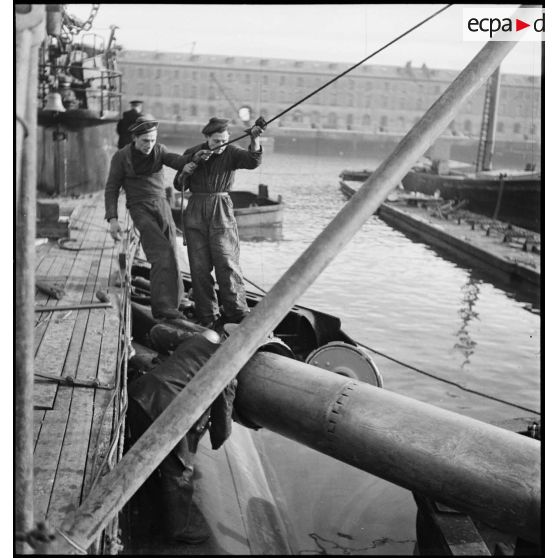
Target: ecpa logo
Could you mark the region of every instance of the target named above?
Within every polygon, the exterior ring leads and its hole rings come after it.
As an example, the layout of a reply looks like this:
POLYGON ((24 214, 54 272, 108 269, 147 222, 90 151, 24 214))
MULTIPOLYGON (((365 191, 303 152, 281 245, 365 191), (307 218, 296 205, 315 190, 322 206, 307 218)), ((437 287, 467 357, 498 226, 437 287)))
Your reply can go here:
POLYGON ((544 41, 544 10, 540 7, 514 9, 510 8, 479 8, 463 8, 463 41, 478 41, 485 42, 489 40, 496 41, 544 41))

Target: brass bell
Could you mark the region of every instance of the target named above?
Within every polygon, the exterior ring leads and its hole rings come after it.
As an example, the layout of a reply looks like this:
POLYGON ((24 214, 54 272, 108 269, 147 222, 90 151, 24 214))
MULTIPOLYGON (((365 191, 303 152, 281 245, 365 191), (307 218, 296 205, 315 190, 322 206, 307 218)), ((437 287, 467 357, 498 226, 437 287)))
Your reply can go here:
POLYGON ((62 103, 62 99, 60 93, 56 92, 49 92, 47 95, 47 100, 44 109, 45 110, 56 112, 65 112, 66 110, 62 103))

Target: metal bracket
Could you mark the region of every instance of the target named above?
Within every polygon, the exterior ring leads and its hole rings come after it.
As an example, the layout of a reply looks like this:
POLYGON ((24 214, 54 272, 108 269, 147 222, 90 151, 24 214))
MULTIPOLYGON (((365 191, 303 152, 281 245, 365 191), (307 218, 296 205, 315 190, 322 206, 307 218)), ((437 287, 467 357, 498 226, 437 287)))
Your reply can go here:
POLYGON ((34 376, 38 378, 52 381, 63 385, 67 385, 77 387, 83 387, 110 390, 114 389, 114 385, 101 382, 97 378, 85 379, 81 379, 70 376, 58 376, 40 373, 35 373, 34 376))

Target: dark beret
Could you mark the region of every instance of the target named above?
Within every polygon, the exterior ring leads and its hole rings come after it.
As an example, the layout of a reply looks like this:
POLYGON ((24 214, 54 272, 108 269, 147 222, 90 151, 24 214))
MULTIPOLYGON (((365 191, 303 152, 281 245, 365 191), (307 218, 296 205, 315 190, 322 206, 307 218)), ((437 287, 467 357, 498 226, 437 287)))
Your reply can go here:
POLYGON ((226 131, 228 129, 229 119, 214 117, 213 116, 202 130, 202 134, 208 136, 213 134, 213 133, 226 131))
POLYGON ((143 104, 143 101, 139 100, 132 100, 131 102, 130 100, 130 105, 134 105, 143 104))
POLYGON ((159 122, 149 115, 141 116, 128 128, 129 132, 134 135, 138 135, 154 130, 158 129, 159 122))

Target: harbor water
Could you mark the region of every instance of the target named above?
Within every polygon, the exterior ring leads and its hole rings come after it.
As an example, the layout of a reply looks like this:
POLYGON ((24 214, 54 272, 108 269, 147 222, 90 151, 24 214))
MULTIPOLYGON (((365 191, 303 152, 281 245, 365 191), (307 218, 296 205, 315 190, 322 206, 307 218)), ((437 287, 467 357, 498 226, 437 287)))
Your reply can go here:
MULTIPOLYGON (((494 286, 481 271, 460 266, 372 216, 297 303, 340 317, 345 333, 375 351, 370 354, 383 376, 384 388, 473 418, 495 423, 521 417, 536 417, 540 410, 540 315, 537 299, 494 286), (443 381, 456 382, 471 392, 443 381)), ((412 555, 415 547, 415 504, 410 492, 270 432, 259 430, 254 435, 276 497, 287 516, 296 552, 303 554, 377 554, 412 555)), ((373 169, 381 162, 376 158, 320 157, 266 152, 260 169, 237 171, 235 189, 257 191, 258 184, 267 184, 271 198, 281 195, 285 205, 283 227, 252 237, 241 236, 241 265, 246 279, 267 291, 347 203, 339 189, 339 172, 344 169, 373 169)), ((171 151, 182 152, 187 146, 166 144, 171 151)))

